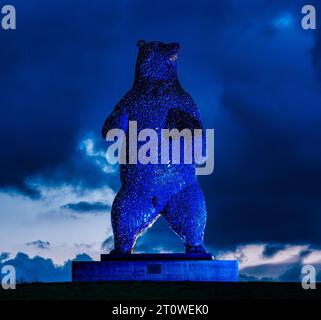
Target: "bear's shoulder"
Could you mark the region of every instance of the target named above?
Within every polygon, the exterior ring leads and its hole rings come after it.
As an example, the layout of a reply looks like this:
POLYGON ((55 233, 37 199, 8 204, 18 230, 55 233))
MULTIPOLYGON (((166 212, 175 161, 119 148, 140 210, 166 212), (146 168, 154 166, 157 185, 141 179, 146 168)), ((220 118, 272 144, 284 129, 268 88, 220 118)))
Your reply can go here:
POLYGON ((182 106, 189 108, 196 107, 196 104, 194 100, 190 94, 180 85, 176 87, 173 95, 173 99, 177 101, 176 104, 182 106))

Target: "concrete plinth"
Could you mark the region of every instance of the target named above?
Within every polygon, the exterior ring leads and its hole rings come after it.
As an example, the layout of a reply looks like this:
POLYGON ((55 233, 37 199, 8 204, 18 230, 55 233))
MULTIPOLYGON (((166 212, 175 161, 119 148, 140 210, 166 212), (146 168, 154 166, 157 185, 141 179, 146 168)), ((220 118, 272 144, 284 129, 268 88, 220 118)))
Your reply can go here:
POLYGON ((220 281, 227 282, 234 282, 238 281, 238 260, 213 260, 210 254, 151 254, 134 254, 130 255, 101 255, 102 261, 72 261, 72 282, 79 282, 114 281, 203 281, 216 282, 220 281))

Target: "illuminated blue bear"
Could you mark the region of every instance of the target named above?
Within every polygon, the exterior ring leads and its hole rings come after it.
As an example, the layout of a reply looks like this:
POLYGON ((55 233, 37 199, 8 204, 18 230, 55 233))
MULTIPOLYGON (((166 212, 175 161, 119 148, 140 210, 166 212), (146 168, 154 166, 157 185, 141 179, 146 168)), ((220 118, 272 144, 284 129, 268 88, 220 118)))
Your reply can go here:
MULTIPOLYGON (((183 241, 187 253, 206 253, 203 243, 204 231, 206 223, 206 207, 204 197, 195 175, 195 163, 189 164, 174 164, 170 162, 163 164, 142 164, 138 162, 137 164, 120 164, 121 187, 113 203, 111 215, 115 242, 113 253, 132 253, 137 237, 155 222, 160 215, 166 219, 169 225, 183 241)), ((189 94, 181 87, 177 75, 177 65, 176 61, 179 49, 179 43, 166 44, 154 41, 148 43, 142 40, 137 43, 139 50, 137 59, 134 85, 125 95, 116 106, 111 114, 105 121, 102 131, 104 140, 109 129, 118 128, 124 130, 127 134, 129 121, 137 121, 137 131, 147 128, 154 129, 158 134, 162 128, 193 129, 202 129, 198 108, 189 94)))

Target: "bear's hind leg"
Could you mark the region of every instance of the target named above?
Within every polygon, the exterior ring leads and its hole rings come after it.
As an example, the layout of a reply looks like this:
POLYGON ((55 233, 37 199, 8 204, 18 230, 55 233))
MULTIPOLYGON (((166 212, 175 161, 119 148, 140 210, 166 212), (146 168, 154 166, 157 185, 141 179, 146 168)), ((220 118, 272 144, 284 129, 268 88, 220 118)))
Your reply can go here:
POLYGON ((114 238, 114 250, 110 253, 131 253, 134 247, 137 237, 159 217, 153 205, 151 196, 143 193, 130 191, 125 188, 121 188, 116 197, 113 203, 111 215, 114 238))
POLYGON ((173 229, 184 242, 186 253, 206 253, 203 242, 205 226, 206 224, 206 207, 203 193, 198 183, 196 183, 188 186, 178 193, 171 197, 164 211, 163 215, 172 229, 173 229))

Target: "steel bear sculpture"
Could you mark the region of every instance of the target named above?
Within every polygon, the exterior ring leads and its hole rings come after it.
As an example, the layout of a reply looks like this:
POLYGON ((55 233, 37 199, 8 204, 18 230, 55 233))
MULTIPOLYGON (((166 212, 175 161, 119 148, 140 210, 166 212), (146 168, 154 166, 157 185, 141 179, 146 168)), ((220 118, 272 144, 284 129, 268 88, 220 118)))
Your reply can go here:
MULTIPOLYGON (((114 237, 114 249, 111 253, 132 253, 137 237, 155 222, 161 214, 175 233, 183 240, 186 253, 206 253, 203 243, 204 231, 206 223, 206 207, 204 197, 195 175, 195 163, 189 164, 137 164, 120 164, 121 188, 114 200, 111 214, 114 237)), ((137 131, 147 128, 152 128, 158 132, 162 128, 193 129, 202 127, 198 108, 191 97, 180 85, 177 74, 177 57, 179 49, 179 43, 167 44, 155 41, 148 42, 141 40, 136 44, 139 50, 137 59, 134 85, 127 94, 121 99, 105 122, 102 131, 103 138, 106 139, 107 131, 116 127, 128 132, 128 121, 137 121, 137 131)))

